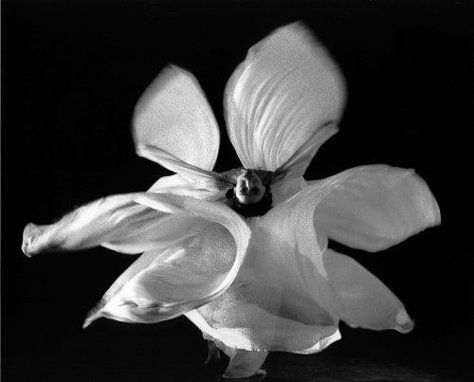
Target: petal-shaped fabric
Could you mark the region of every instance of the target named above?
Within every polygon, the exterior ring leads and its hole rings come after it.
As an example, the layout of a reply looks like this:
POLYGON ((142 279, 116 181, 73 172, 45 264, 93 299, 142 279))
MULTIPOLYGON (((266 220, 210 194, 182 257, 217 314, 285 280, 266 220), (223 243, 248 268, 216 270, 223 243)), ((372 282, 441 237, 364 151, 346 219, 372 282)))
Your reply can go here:
POLYGON ((315 222, 330 238, 348 246, 372 252, 378 251, 388 248, 425 229, 440 223, 440 210, 434 197, 423 179, 415 174, 413 170, 392 167, 385 165, 359 166, 322 181, 309 182, 310 186, 318 193, 318 185, 330 184, 330 190, 318 206, 315 216, 315 222))
POLYGON ((328 279, 323 258, 327 243, 327 239, 324 234, 316 231, 313 222, 313 215, 319 199, 313 193, 303 190, 291 199, 279 204, 262 217, 247 220, 252 230, 252 240, 250 249, 238 275, 231 287, 220 297, 194 311, 187 313, 189 319, 222 348, 233 348, 250 351, 286 351, 300 353, 310 353, 320 351, 340 337, 337 327, 338 318, 337 313, 343 308, 335 306, 339 302, 328 279))
MULTIPOLYGON (((171 223, 178 222, 170 229, 163 227, 165 232, 172 231, 174 236, 165 236, 154 248, 146 252, 119 277, 106 293, 101 301, 86 319, 85 325, 102 316, 125 322, 157 322, 170 319, 209 302, 224 292, 233 282, 245 258, 250 237, 250 229, 239 215, 221 203, 212 203, 194 198, 165 194, 144 193, 136 195, 135 202, 169 216, 171 223)), ((161 228, 157 227, 156 237, 160 237, 161 228)))
POLYGON ((334 289, 340 304, 334 305, 339 307, 338 316, 352 327, 361 327, 374 330, 393 329, 403 333, 409 332, 413 328, 413 324, 403 305, 397 297, 377 278, 353 259, 345 255, 340 254, 327 248, 324 258, 324 263, 328 273, 329 280, 334 289))
POLYGON ((341 73, 323 46, 298 22, 279 29, 250 49, 245 61, 237 68, 227 84, 224 100, 228 134, 243 165, 247 168, 261 169, 302 176, 306 168, 319 147, 337 131, 337 124, 340 119, 345 99, 345 88, 341 73))
POLYGON ((197 81, 189 72, 174 66, 171 66, 161 72, 148 88, 137 103, 133 117, 134 139, 138 155, 154 161, 174 172, 194 175, 205 174, 213 168, 218 154, 220 136, 218 126, 212 111, 197 81))

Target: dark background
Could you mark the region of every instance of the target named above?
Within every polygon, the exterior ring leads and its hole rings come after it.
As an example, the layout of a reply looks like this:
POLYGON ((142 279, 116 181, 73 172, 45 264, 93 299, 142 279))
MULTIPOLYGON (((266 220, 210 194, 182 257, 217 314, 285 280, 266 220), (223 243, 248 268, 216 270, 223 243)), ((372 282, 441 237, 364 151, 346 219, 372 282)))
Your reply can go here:
MULTIPOLYGON (((344 72, 348 86, 348 102, 339 133, 323 146, 308 170, 307 179, 322 178, 357 165, 382 163, 415 169, 429 184, 440 205, 443 224, 375 255, 344 249, 380 278, 401 298, 417 325, 410 335, 350 329, 341 324, 343 339, 320 354, 311 356, 271 355, 266 365, 273 381, 388 380, 375 365, 394 367, 393 380, 456 380, 472 376, 474 303, 472 250, 467 248, 472 238, 472 167, 467 164, 473 149, 469 133, 473 125, 474 14, 467 1, 231 1, 205 1, 198 4, 182 1, 2 1, 2 376, 5 381, 159 381, 204 380, 216 372, 201 366, 207 352, 198 330, 184 318, 155 325, 129 325, 102 319, 86 330, 80 329, 84 316, 133 258, 100 248, 79 253, 46 255, 27 260, 20 251, 22 229, 26 223, 47 224, 79 205, 104 195, 145 190, 167 170, 134 154, 130 133, 130 121, 135 102, 160 69, 170 61, 191 71, 199 80, 223 129, 222 97, 225 83, 237 64, 244 59, 247 49, 278 26, 303 19, 330 50, 344 72), (358 370, 365 367, 367 377, 357 377, 358 370), (402 370, 413 370, 410 378, 402 370)), ((216 170, 221 171, 240 165, 224 131, 216 170)))

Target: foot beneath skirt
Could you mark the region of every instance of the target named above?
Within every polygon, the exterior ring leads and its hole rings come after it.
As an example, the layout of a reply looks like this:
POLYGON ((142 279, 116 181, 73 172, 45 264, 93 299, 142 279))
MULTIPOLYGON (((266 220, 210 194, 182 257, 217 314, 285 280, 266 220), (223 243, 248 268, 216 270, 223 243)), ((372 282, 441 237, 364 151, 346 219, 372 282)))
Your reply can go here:
POLYGON ((208 346, 208 353, 206 361, 205 359, 205 364, 207 365, 219 362, 221 358, 221 356, 218 348, 216 344, 212 341, 208 340, 207 342, 208 346))
POLYGON ((226 381, 233 382, 231 381, 240 382, 256 382, 263 381, 265 378, 267 374, 265 370, 262 369, 258 369, 253 375, 246 377, 231 377, 225 375, 225 374, 221 377, 222 381, 226 381))

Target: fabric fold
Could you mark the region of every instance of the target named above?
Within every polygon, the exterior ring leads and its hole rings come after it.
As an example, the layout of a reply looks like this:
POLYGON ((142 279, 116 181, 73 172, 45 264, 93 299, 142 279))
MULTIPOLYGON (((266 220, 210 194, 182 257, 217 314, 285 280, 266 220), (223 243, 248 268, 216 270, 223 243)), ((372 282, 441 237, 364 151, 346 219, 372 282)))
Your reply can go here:
MULTIPOLYGON (((85 327, 98 317, 106 317, 125 322, 157 322, 170 319, 209 302, 225 292, 235 278, 245 257, 250 237, 250 230, 241 217, 224 205, 176 195, 164 194, 142 193, 136 195, 135 200, 139 205, 166 214, 169 218, 168 223, 172 224, 170 231, 174 235, 162 237, 153 249, 148 250, 120 276, 105 294, 98 306, 92 310, 85 322, 85 327)), ((168 231, 167 227, 157 227, 156 235, 159 236, 160 230, 168 231)))
POLYGON ((231 77, 226 87, 224 100, 227 129, 230 139, 243 165, 247 168, 277 171, 285 175, 302 176, 319 147, 337 131, 337 125, 340 119, 345 100, 345 86, 341 73, 325 49, 301 23, 294 23, 278 29, 250 49, 244 62, 240 64, 231 77))
POLYGON ((223 295, 203 306, 185 315, 222 349, 231 348, 249 351, 286 351, 305 354, 319 352, 341 337, 337 328, 338 318, 333 303, 334 293, 328 279, 323 257, 327 246, 327 239, 324 233, 317 231, 313 223, 313 217, 318 201, 311 193, 303 190, 292 198, 276 206, 265 215, 247 220, 252 231, 252 239, 249 251, 237 277, 231 286, 223 295))
POLYGON ((359 166, 320 181, 308 182, 308 187, 313 188, 317 194, 319 188, 326 187, 327 191, 324 197, 318 205, 315 215, 315 224, 331 238, 345 245, 359 249, 374 252, 388 248, 425 229, 440 223, 440 210, 434 197, 423 179, 412 170, 393 167, 385 165, 359 166))
POLYGON ((204 199, 210 201, 225 200, 225 195, 227 190, 233 187, 233 184, 229 182, 222 177, 216 178, 207 178, 201 177, 198 182, 191 182, 180 174, 176 174, 174 175, 161 177, 147 190, 149 192, 165 194, 167 193, 176 195, 189 196, 198 199, 204 199))
POLYGON ((350 326, 376 330, 394 329, 402 333, 407 333, 413 329, 413 323, 400 300, 376 277, 353 259, 348 256, 340 254, 327 248, 324 259, 324 263, 328 273, 328 278, 335 292, 335 297, 340 303, 335 305, 338 316, 350 326))
POLYGON ((192 178, 204 174, 213 168, 218 154, 220 137, 218 126, 213 113, 198 82, 192 74, 175 66, 170 66, 162 71, 150 85, 141 97, 136 106, 133 118, 133 135, 138 155, 154 161, 170 170, 192 178))
MULTIPOLYGON (((227 205, 238 206, 237 201, 226 199, 226 192, 246 180, 241 168, 219 173, 213 171, 219 148, 220 134, 214 115, 196 79, 187 71, 171 65, 161 72, 137 102, 133 117, 133 137, 137 155, 151 160, 177 174, 160 178, 148 191, 105 197, 77 209, 54 224, 43 226, 30 224, 25 227, 22 250, 29 256, 48 250, 77 250, 101 246, 126 254, 142 254, 110 287, 85 320, 84 328, 100 317, 126 322, 153 323, 184 315, 231 358, 225 376, 241 378, 256 375, 270 350, 306 354, 318 352, 341 338, 338 325, 341 319, 351 326, 377 330, 394 329, 405 334, 413 328, 413 323, 400 300, 376 277, 353 259, 328 248, 328 238, 354 248, 374 252, 388 248, 423 230, 440 223, 440 210, 428 186, 414 171, 382 165, 360 166, 318 181, 304 181, 304 172, 321 145, 337 132, 345 102, 346 92, 343 76, 328 52, 301 23, 294 23, 278 29, 250 49, 244 62, 239 65, 227 83, 224 98, 225 116, 229 137, 244 167, 262 174, 263 183, 272 193, 272 207, 264 215, 245 219, 227 205)), ((249 190, 259 196, 259 184, 249 190)))
POLYGON ((169 218, 167 214, 138 204, 134 200, 138 193, 107 196, 83 206, 66 215, 56 223, 45 226, 35 226, 31 224, 25 228, 24 237, 24 253, 35 254, 43 251, 64 250, 78 250, 90 248, 101 245, 111 248, 118 252, 130 254, 137 254, 154 247, 159 237, 156 232, 159 227, 163 226, 168 228, 160 231, 162 236, 175 235, 173 231, 174 227, 168 223, 169 218))

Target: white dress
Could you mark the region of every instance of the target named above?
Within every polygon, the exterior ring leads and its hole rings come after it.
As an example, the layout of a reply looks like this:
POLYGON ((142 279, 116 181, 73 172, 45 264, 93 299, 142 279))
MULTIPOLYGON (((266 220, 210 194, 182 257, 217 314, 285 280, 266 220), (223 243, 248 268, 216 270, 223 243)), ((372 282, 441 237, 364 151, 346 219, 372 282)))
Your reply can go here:
POLYGON ((260 367, 269 351, 283 351, 307 354, 319 351, 340 338, 338 323, 341 319, 351 326, 377 330, 390 329, 406 332, 412 329, 412 322, 401 302, 382 282, 351 258, 327 248, 328 237, 351 247, 373 252, 385 249, 428 227, 439 224, 440 214, 436 201, 426 184, 414 171, 382 165, 356 167, 324 180, 306 181, 303 174, 319 147, 336 132, 345 101, 345 86, 342 76, 326 51, 300 23, 294 23, 279 29, 250 49, 245 61, 234 72, 225 90, 225 109, 228 134, 244 168, 272 171, 277 175, 272 186, 273 208, 263 216, 244 219, 224 203, 226 191, 232 186, 222 175, 212 171, 219 148, 219 130, 212 112, 196 80, 190 73, 175 67, 166 68, 149 87, 136 106, 133 122, 137 153, 160 164, 177 174, 159 179, 147 192, 110 196, 82 207, 54 225, 38 227, 31 224, 25 228, 23 251, 29 255, 53 248, 80 249, 100 245, 123 253, 142 254, 115 282, 86 320, 85 327, 100 316, 128 322, 159 322, 185 314, 209 338, 232 358, 226 374, 232 378, 253 375, 260 367))

